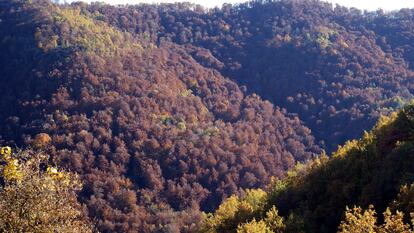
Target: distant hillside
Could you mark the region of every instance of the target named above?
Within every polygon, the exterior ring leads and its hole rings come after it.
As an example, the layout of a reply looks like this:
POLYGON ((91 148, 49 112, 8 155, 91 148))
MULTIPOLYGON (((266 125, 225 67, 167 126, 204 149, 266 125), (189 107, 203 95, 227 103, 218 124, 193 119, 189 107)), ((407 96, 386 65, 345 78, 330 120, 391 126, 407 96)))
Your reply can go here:
POLYGON ((246 229, 257 229, 249 232, 334 232, 338 231, 358 233, 367 232, 392 232, 399 233, 412 232, 413 226, 413 204, 414 178, 413 174, 414 160, 414 103, 388 118, 382 118, 371 132, 366 132, 362 139, 349 141, 332 154, 331 158, 322 156, 307 164, 297 166, 285 179, 273 181, 267 192, 260 190, 250 190, 242 198, 232 197, 228 199, 219 207, 214 216, 206 218, 202 232, 242 232, 246 229), (365 213, 359 209, 353 209, 356 206, 361 206, 365 213), (346 207, 351 208, 345 216, 346 207), (341 219, 345 220, 339 229, 341 219), (385 211, 388 206, 389 212, 385 211), (377 215, 373 214, 375 210, 377 215))
POLYGON ((308 161, 321 151, 308 128, 304 127, 297 117, 292 116, 256 95, 246 95, 236 83, 225 78, 217 71, 203 67, 188 53, 185 47, 167 42, 156 45, 152 42, 115 28, 100 20, 101 14, 87 11, 78 5, 58 6, 42 0, 36 1, 9 0, 0 2, 0 84, 2 91, 0 102, 0 144, 23 147, 32 145, 36 135, 50 140, 50 146, 39 148, 47 151, 56 162, 81 175, 85 186, 78 199, 86 205, 90 219, 96 219, 98 229, 103 232, 192 232, 200 221, 200 210, 211 211, 226 197, 246 188, 264 187, 272 176, 280 177, 298 161, 308 161))
POLYGON ((413 97, 413 76, 412 67, 414 63, 413 34, 413 10, 407 10, 386 14, 381 11, 364 13, 356 9, 349 9, 342 7, 334 7, 330 4, 312 0, 296 1, 285 0, 271 1, 265 0, 236 5, 226 5, 220 9, 206 10, 199 6, 188 4, 143 5, 122 7, 97 4, 83 5, 85 10, 99 14, 99 19, 117 27, 154 42, 171 41, 184 45, 192 45, 204 49, 198 50, 191 46, 187 47, 195 59, 205 66, 218 69, 222 74, 247 87, 248 93, 255 93, 277 105, 297 114, 312 131, 317 139, 322 141, 328 151, 335 150, 337 145, 353 138, 360 137, 364 129, 370 129, 381 114, 386 114, 401 107, 413 97))

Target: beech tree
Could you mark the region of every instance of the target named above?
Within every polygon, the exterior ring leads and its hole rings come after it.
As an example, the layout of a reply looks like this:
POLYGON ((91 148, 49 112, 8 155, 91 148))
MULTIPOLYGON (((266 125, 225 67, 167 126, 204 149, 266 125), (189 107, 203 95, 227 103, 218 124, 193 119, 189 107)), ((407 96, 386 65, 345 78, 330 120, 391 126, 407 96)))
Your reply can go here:
POLYGON ((18 150, 13 153, 9 147, 2 147, 0 170, 2 174, 3 183, 0 187, 0 232, 30 232, 34 233, 41 232, 57 232, 61 233, 78 232, 92 232, 93 228, 91 224, 86 219, 81 210, 81 206, 77 201, 76 192, 81 189, 81 184, 78 176, 68 172, 60 171, 56 168, 49 165, 49 156, 41 152, 37 152, 30 150, 18 150))

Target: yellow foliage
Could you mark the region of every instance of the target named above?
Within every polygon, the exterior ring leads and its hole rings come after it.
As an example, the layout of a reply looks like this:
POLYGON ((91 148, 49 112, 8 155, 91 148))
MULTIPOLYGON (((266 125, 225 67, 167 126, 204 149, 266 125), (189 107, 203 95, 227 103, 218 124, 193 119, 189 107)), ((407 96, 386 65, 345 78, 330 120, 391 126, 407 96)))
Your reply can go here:
POLYGON ((162 124, 167 125, 172 124, 172 123, 174 119, 169 113, 165 113, 161 115, 160 114, 159 118, 162 124))
POLYGON ((2 175, 5 181, 7 182, 11 181, 16 182, 20 182, 22 179, 23 174, 21 172, 19 168, 19 162, 17 159, 13 159, 11 154, 12 152, 11 147, 6 146, 8 147, 1 147, 1 152, 2 158, 5 163, 3 166, 0 166, 0 170, 2 171, 2 175))
POLYGON ((1 155, 6 156, 10 156, 12 151, 11 148, 12 147, 7 146, 5 147, 1 147, 1 150, 0 151, 1 155))
POLYGON ((51 174, 57 174, 58 172, 56 168, 54 168, 48 167, 47 170, 48 173, 51 174))
POLYGON ((407 233, 412 232, 410 229, 410 225, 408 224, 404 224, 403 219, 404 215, 402 212, 396 211, 395 215, 392 214, 389 208, 387 208, 387 209, 384 213, 384 224, 378 228, 378 233, 407 233))
POLYGON ((114 50, 116 45, 120 45, 123 41, 123 37, 122 33, 110 27, 101 21, 96 21, 86 16, 81 14, 79 9, 73 8, 65 8, 57 10, 55 17, 55 21, 58 23, 67 23, 71 30, 71 36, 64 39, 69 40, 69 44, 74 44, 79 46, 87 50, 93 51, 102 54, 106 54, 110 53, 114 50))
POLYGON ((220 131, 218 127, 213 126, 211 127, 206 128, 203 132, 203 135, 208 136, 215 135, 219 133, 220 131))
POLYGON ((359 207, 355 207, 352 209, 346 208, 345 219, 341 223, 339 227, 339 233, 409 233, 414 231, 410 227, 410 225, 403 222, 404 218, 404 214, 398 211, 394 214, 392 214, 389 208, 383 213, 384 217, 384 223, 381 225, 376 225, 377 219, 374 208, 371 204, 368 209, 369 210, 364 211, 359 207))
POLYGON ((200 233, 214 233, 219 232, 219 228, 227 227, 225 225, 235 219, 236 215, 239 210, 239 206, 240 202, 238 197, 234 195, 232 195, 232 196, 226 199, 218 208, 215 213, 216 214, 204 214, 204 218, 203 223, 201 227, 198 231, 200 233))
MULTIPOLYGON (((236 229, 240 223, 246 222, 250 220, 259 215, 259 213, 264 207, 267 201, 268 197, 266 192, 260 189, 248 189, 242 199, 234 195, 226 199, 219 207, 214 214, 206 215, 205 218, 204 223, 200 231, 201 232, 215 232, 226 231, 230 229, 236 229)), ((245 226, 240 226, 242 230, 251 229, 249 223, 245 226)))
POLYGON ((1 154, 3 159, 6 160, 10 159, 11 154, 12 152, 11 147, 5 146, 7 147, 1 147, 0 150, 0 154, 1 154))
POLYGON ((376 223, 377 219, 376 216, 376 212, 371 205, 368 210, 364 211, 359 207, 355 207, 351 209, 346 208, 345 219, 340 224, 338 233, 375 233, 376 223))
POLYGON ((389 115, 390 116, 381 115, 376 124, 374 128, 374 131, 380 131, 381 129, 389 127, 397 118, 398 117, 398 113, 396 112, 394 112, 389 115))
POLYGON ((320 47, 325 49, 326 48, 330 46, 331 44, 332 43, 328 40, 330 39, 322 35, 320 35, 316 40, 316 41, 320 46, 320 47))
POLYGON ((57 168, 52 167, 48 167, 47 170, 47 172, 52 178, 61 180, 61 179, 65 178, 65 177, 64 173, 58 171, 57 168))
POLYGON ((183 121, 182 121, 178 123, 177 126, 180 130, 185 131, 186 129, 186 123, 183 121))
POLYGON ((244 198, 242 199, 242 203, 245 203, 251 206, 252 211, 257 211, 262 209, 266 202, 268 196, 266 192, 261 189, 247 189, 244 198))
POLYGON ((187 89, 183 91, 179 94, 183 97, 187 97, 191 95, 192 94, 192 90, 188 89, 187 89))
POLYGON ((141 50, 143 49, 141 45, 135 42, 127 43, 132 37, 128 33, 120 31, 112 27, 105 22, 94 19, 93 15, 89 16, 82 13, 79 8, 67 7, 62 6, 60 7, 56 7, 52 13, 54 21, 58 29, 65 28, 67 29, 59 33, 38 29, 35 34, 35 39, 38 41, 39 47, 47 51, 59 47, 67 48, 66 47, 76 46, 88 51, 103 55, 113 55, 117 50, 117 48, 129 48, 141 50))
POLYGON ((83 220, 79 205, 76 200, 76 191, 81 190, 81 185, 77 176, 73 174, 60 172, 55 168, 50 167, 45 173, 41 168, 41 164, 47 164, 49 160, 47 155, 35 152, 30 150, 19 151, 14 154, 12 159, 9 159, 5 165, 0 165, 0 169, 3 170, 4 185, 0 187, 0 232, 17 232, 34 233, 43 232, 47 233, 58 232, 83 232, 87 233, 92 232, 91 227, 83 220), (56 177, 62 177, 62 179, 56 179, 56 177))
POLYGON ((237 196, 234 195, 226 199, 219 207, 215 213, 215 218, 219 221, 221 221, 234 218, 239 208, 239 200, 237 196))
POLYGON ((237 233, 273 233, 273 232, 266 224, 263 220, 257 221, 255 220, 257 219, 253 219, 253 220, 247 223, 239 225, 237 229, 237 233))
POLYGON ((359 147, 359 141, 357 140, 351 140, 344 143, 346 144, 342 146, 338 146, 338 147, 337 151, 333 152, 332 157, 335 158, 342 158, 349 154, 349 152, 353 150, 357 150, 359 147))
POLYGON ((6 181, 12 181, 21 182, 23 175, 19 168, 19 165, 18 160, 14 159, 10 159, 7 163, 3 168, 3 177, 5 180, 6 181))
POLYGON ((284 223, 284 218, 280 216, 279 217, 278 211, 275 206, 271 206, 273 207, 266 213, 265 222, 270 229, 271 230, 276 233, 283 233, 286 227, 284 223))

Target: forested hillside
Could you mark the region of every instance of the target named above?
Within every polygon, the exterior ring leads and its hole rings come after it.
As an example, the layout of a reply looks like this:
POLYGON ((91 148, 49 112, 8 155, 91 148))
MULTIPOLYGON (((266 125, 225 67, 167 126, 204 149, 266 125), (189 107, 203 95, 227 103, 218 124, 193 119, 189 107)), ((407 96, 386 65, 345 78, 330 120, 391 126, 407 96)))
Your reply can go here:
POLYGON ((267 192, 260 190, 248 190, 246 194, 240 198, 233 196, 222 203, 214 215, 209 215, 206 220, 201 232, 334 232, 351 232, 355 233, 370 232, 380 233, 391 232, 399 233, 412 232, 413 228, 413 206, 414 178, 413 173, 414 159, 413 155, 414 145, 413 137, 414 129, 414 103, 389 117, 383 117, 371 132, 366 132, 361 139, 349 141, 332 154, 331 158, 323 155, 304 165, 299 165, 288 173, 287 177, 280 180, 276 179, 270 185, 267 192))
POLYGON ((188 50, 201 64, 218 69, 223 75, 247 87, 248 93, 255 93, 292 113, 297 113, 327 150, 331 151, 347 140, 360 136, 364 129, 371 128, 381 114, 386 114, 399 107, 412 98, 413 84, 413 74, 410 66, 413 62, 412 33, 413 22, 412 9, 386 14, 381 11, 364 13, 356 9, 349 9, 317 1, 289 1, 256 1, 235 6, 225 5, 220 9, 206 10, 190 4, 174 4, 156 6, 146 5, 122 7, 95 5, 83 6, 90 12, 99 12, 101 19, 119 28, 144 37, 153 42, 172 41, 179 44, 186 45, 188 50))
MULTIPOLYGON (((83 187, 77 198, 88 218, 102 232, 193 232, 201 229, 234 230, 242 223, 264 216, 248 215, 223 226, 208 225, 202 212, 213 212, 226 197, 258 195, 271 204, 275 204, 287 222, 291 213, 289 226, 303 226, 309 232, 330 232, 337 227, 347 204, 374 205, 377 211, 384 211, 402 183, 399 179, 383 181, 357 180, 355 173, 342 185, 330 187, 333 181, 329 175, 342 175, 348 168, 365 174, 366 166, 389 166, 404 174, 411 174, 401 167, 405 158, 388 164, 387 155, 395 148, 387 140, 378 142, 378 151, 371 151, 375 164, 360 165, 359 156, 355 161, 346 159, 346 170, 341 163, 328 175, 312 171, 316 180, 326 176, 326 183, 292 186, 288 182, 282 192, 268 200, 266 192, 245 190, 267 189, 278 178, 282 178, 299 163, 313 165, 324 158, 323 148, 329 153, 348 139, 359 138, 365 130, 371 129, 381 114, 389 114, 410 101, 414 92, 413 10, 405 10, 389 13, 360 11, 311 0, 258 1, 212 9, 186 3, 153 5, 113 6, 100 3, 78 3, 57 5, 48 0, 0 0, 0 145, 43 151, 64 169, 79 174, 83 187), (304 202, 304 196, 314 194, 315 201, 304 202), (324 196, 327 203, 319 201, 324 196)), ((291 182, 307 182, 307 176, 298 175, 291 182)), ((323 166, 329 167, 342 156, 335 156, 323 166)), ((267 206, 253 207, 255 214, 267 210, 267 206)), ((374 169, 377 173, 367 177, 389 177, 374 169)), ((399 138, 400 128, 396 128, 395 137, 399 138)), ((407 183, 413 182, 407 175, 407 183)))
POLYGON ((309 129, 303 126, 298 118, 292 116, 256 95, 245 95, 235 83, 225 78, 217 71, 203 67, 192 58, 183 47, 172 43, 163 43, 158 46, 112 27, 99 19, 95 13, 85 12, 78 6, 56 6, 47 1, 1 1, 0 30, 2 40, 0 57, 2 93, 0 119, 1 144, 24 146, 31 145, 36 138, 42 138, 45 143, 42 147, 69 169, 82 175, 85 184, 79 199, 88 207, 90 218, 98 220, 98 229, 104 232, 153 231, 192 231, 199 218, 199 210, 211 211, 221 202, 222 198, 246 188, 262 187, 269 182, 272 176, 280 177, 298 161, 306 161, 321 152, 309 129))

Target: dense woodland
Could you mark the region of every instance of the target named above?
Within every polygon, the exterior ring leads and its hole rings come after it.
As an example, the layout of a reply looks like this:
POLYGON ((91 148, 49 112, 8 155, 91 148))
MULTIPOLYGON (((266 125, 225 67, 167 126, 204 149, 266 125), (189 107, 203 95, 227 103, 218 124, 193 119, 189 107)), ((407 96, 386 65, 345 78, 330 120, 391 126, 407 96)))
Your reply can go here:
MULTIPOLYGON (((100 3, 78 3, 58 5, 46 0, 0 0, 0 84, 2 91, 0 102, 0 145, 39 150, 50 155, 50 160, 67 170, 79 174, 83 185, 78 197, 87 222, 94 222, 99 232, 162 232, 229 231, 252 232, 258 225, 269 232, 331 232, 336 230, 346 210, 346 206, 358 205, 368 211, 382 213, 396 196, 401 185, 411 183, 409 148, 402 146, 410 137, 411 128, 388 126, 395 130, 384 136, 385 126, 379 126, 361 141, 347 144, 328 159, 324 150, 329 154, 347 140, 359 137, 374 126, 381 114, 388 115, 404 106, 414 96, 414 77, 412 61, 414 57, 413 10, 406 9, 396 12, 366 12, 309 0, 258 1, 212 9, 186 3, 153 5, 113 6, 100 3)), ((342 227, 353 227, 348 221, 363 210, 356 208, 348 211, 342 227)), ((389 122, 402 122, 402 113, 389 122)), ((397 219, 398 214, 378 219, 378 225, 387 217, 397 219)))
POLYGON ((413 174, 414 160, 413 152, 414 148, 413 136, 414 132, 414 104, 410 104, 398 113, 394 113, 389 117, 382 117, 371 132, 365 132, 361 139, 349 141, 335 152, 329 158, 324 154, 305 164, 299 164, 282 179, 274 179, 267 188, 267 192, 260 189, 254 190, 248 190, 242 197, 233 196, 225 200, 213 215, 208 215, 200 232, 338 232, 342 233, 349 232, 357 233, 368 232, 378 233, 393 232, 400 233, 413 232, 413 218, 414 178, 413 174))
POLYGON ((118 28, 143 37, 154 43, 169 41, 186 46, 187 51, 201 64, 218 70, 225 76, 246 87, 248 93, 255 93, 292 113, 296 113, 312 131, 315 136, 325 149, 331 151, 347 140, 360 136, 364 129, 370 129, 381 114, 386 114, 396 108, 402 107, 412 96, 413 87, 411 63, 414 57, 412 32, 413 22, 412 11, 407 9, 387 14, 381 11, 364 13, 356 9, 350 9, 316 1, 258 1, 208 10, 189 4, 174 4, 155 6, 147 5, 120 7, 96 5, 83 6, 89 12, 99 12, 99 18, 118 28))

